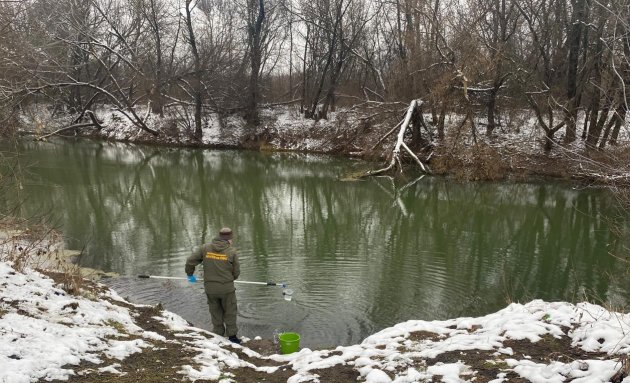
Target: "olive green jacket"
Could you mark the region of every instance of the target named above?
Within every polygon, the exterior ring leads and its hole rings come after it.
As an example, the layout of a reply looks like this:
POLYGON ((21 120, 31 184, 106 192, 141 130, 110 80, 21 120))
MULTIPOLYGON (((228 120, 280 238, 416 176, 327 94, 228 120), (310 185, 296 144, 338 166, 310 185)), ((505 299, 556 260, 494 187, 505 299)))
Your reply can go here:
POLYGON ((211 243, 202 245, 194 250, 191 256, 186 260, 185 271, 187 275, 193 275, 196 266, 203 263, 204 277, 204 287, 207 294, 219 295, 235 292, 234 281, 240 274, 240 266, 236 250, 228 241, 216 237, 211 243))

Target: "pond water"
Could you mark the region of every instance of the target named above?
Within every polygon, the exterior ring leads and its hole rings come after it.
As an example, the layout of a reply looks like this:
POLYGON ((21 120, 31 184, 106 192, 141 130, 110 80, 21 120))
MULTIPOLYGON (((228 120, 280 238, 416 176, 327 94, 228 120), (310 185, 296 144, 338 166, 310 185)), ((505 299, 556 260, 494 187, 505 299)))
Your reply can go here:
POLYGON ((626 245, 614 233, 609 217, 615 215, 614 199, 607 191, 555 183, 457 183, 437 176, 393 181, 383 177, 357 182, 342 182, 344 175, 367 164, 346 159, 307 155, 148 147, 85 141, 20 142, 17 147, 3 146, 2 151, 19 152, 22 189, 4 189, 0 202, 3 211, 20 204, 18 212, 26 216, 46 215, 64 233, 67 248, 83 250, 82 265, 119 273, 122 277, 108 282, 123 296, 136 303, 155 304, 159 302, 199 327, 212 328, 201 284, 136 278, 138 274, 184 277, 184 263, 193 246, 210 240, 222 225, 233 228, 242 266, 241 280, 286 282, 293 291, 292 301, 283 300, 280 288, 237 284, 240 336, 271 338, 274 331, 295 331, 302 335, 302 346, 325 347, 357 343, 376 331, 409 319, 429 320, 481 315, 498 310, 511 302, 535 299, 578 301, 586 297, 617 306, 627 305, 630 298, 625 264, 614 256, 624 256, 626 245))

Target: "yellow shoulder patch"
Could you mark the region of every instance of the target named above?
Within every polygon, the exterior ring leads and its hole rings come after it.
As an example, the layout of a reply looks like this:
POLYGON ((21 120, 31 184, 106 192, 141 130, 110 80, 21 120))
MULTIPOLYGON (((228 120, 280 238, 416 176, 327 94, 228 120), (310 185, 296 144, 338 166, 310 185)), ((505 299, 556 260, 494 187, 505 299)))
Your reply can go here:
POLYGON ((223 261, 227 261, 228 260, 227 255, 209 252, 207 252, 205 256, 206 258, 223 261))

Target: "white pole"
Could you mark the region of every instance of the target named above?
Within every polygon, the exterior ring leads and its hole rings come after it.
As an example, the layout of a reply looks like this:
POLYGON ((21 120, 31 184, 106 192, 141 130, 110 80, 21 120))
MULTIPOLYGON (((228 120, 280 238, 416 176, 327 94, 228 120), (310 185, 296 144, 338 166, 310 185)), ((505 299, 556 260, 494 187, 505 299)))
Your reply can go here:
MULTIPOLYGON (((234 283, 249 284, 260 285, 271 286, 275 286, 286 287, 286 283, 264 282, 244 281, 234 280, 234 283)), ((138 275, 139 278, 163 279, 176 280, 187 280, 187 278, 181 277, 158 276, 152 275, 138 275)))

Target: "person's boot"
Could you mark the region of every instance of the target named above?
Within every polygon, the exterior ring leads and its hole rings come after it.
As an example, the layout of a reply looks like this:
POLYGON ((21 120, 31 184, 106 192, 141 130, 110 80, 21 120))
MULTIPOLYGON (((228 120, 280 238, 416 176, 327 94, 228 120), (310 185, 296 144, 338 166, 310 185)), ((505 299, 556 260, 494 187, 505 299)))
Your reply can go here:
POLYGON ((230 341, 234 343, 239 344, 241 343, 241 340, 235 335, 228 337, 229 341, 230 341))

